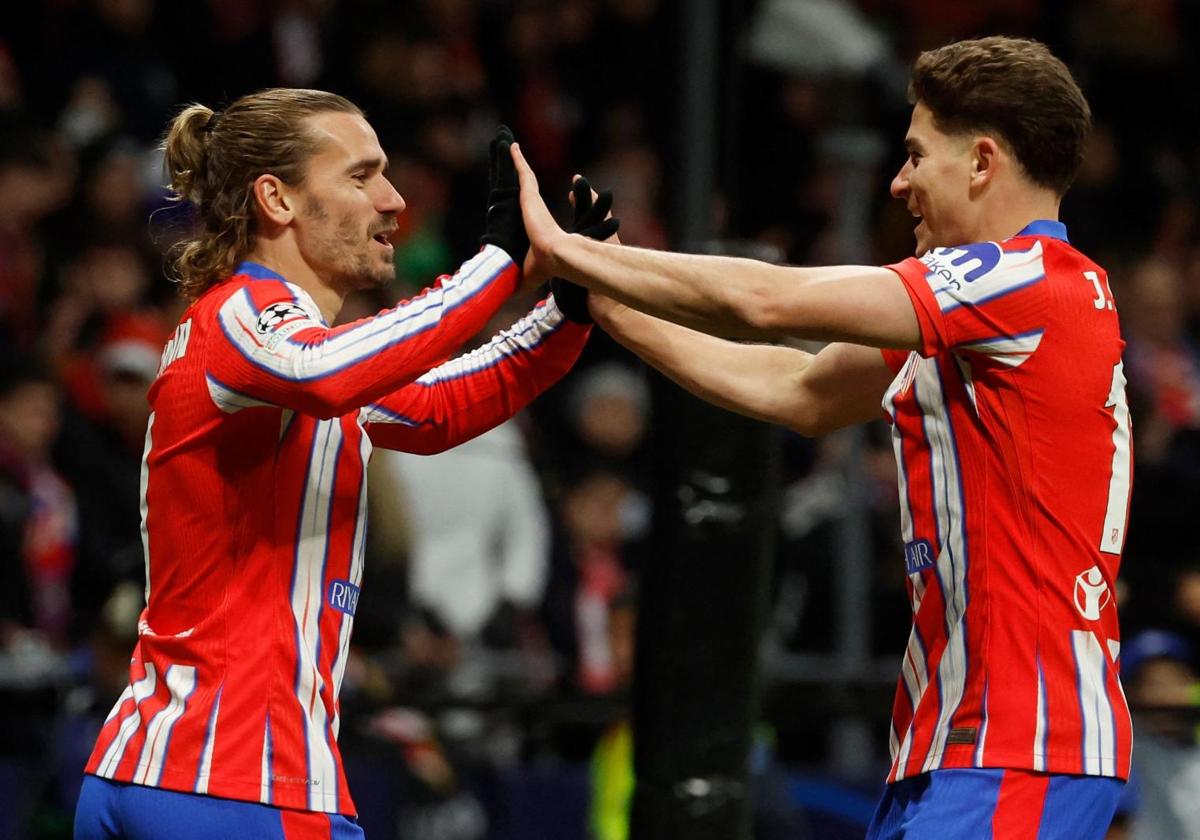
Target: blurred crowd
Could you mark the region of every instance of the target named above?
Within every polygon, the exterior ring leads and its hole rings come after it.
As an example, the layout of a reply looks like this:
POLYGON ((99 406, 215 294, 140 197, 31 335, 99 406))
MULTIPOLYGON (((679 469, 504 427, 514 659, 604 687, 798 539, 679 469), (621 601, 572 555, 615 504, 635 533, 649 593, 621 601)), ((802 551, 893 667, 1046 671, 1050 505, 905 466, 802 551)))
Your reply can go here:
MULTIPOLYGON (((186 229, 189 213, 165 194, 158 141, 170 116, 189 100, 217 107, 257 88, 279 85, 334 89, 360 104, 377 130, 408 208, 398 221, 395 288, 349 300, 342 320, 364 316, 416 292, 475 252, 484 217, 487 142, 499 121, 511 125, 559 211, 574 171, 615 192, 623 242, 657 249, 679 245, 673 200, 681 146, 678 55, 687 3, 649 0, 45 0, 7 8, 0 18, 0 837, 67 837, 80 771, 102 719, 125 682, 144 586, 138 486, 150 387, 164 341, 185 306, 163 271, 168 252, 186 229)), ((930 0, 721 2, 719 138, 712 240, 800 264, 846 260, 838 245, 850 173, 833 140, 849 130, 880 140, 886 152, 864 163, 869 188, 853 198, 870 220, 857 262, 894 262, 912 251, 911 220, 885 188, 903 157, 906 68, 918 51, 960 37, 997 33, 1040 37, 1071 65, 1093 105, 1097 125, 1083 172, 1062 210, 1074 244, 1107 267, 1122 319, 1137 454, 1132 520, 1121 582, 1127 688, 1140 717, 1136 791, 1123 818, 1132 837, 1200 837, 1200 682, 1200 539, 1190 527, 1200 479, 1200 104, 1184 87, 1199 76, 1200 5, 1186 0, 996 0, 967 4, 930 0)), ((371 467, 371 533, 366 577, 344 689, 344 754, 369 837, 520 838, 532 809, 544 823, 588 811, 590 837, 618 838, 631 780, 625 697, 630 682, 638 569, 652 559, 649 448, 652 377, 601 334, 573 373, 521 417, 451 452, 429 458, 377 451, 371 467), (507 769, 525 767, 519 791, 507 769)), ((843 441, 782 438, 783 485, 769 636, 796 653, 834 647, 831 587, 843 441)), ((878 427, 868 433, 865 463, 873 552, 871 656, 898 658, 908 626, 890 443, 878 427)), ((822 723, 790 702, 796 720, 773 720, 755 768, 823 764, 822 723)), ((805 828, 781 796, 761 797, 759 837, 804 837, 805 828)), ((883 684, 877 702, 880 765, 891 688, 883 684)), ((504 326, 530 302, 519 300, 491 326, 504 326)))

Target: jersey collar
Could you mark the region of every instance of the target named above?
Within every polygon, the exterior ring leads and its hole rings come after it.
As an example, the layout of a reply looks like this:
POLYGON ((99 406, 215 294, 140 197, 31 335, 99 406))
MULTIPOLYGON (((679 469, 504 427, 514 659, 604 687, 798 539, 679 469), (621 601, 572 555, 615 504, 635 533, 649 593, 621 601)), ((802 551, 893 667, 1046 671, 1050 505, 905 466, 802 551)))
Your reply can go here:
POLYGON ((244 275, 256 280, 276 280, 287 282, 285 278, 276 272, 258 263, 250 261, 242 261, 235 269, 233 275, 244 275))
POLYGON ((1035 220, 1018 232, 1015 236, 1044 236, 1058 239, 1064 242, 1069 242, 1066 227, 1063 223, 1053 220, 1035 220))

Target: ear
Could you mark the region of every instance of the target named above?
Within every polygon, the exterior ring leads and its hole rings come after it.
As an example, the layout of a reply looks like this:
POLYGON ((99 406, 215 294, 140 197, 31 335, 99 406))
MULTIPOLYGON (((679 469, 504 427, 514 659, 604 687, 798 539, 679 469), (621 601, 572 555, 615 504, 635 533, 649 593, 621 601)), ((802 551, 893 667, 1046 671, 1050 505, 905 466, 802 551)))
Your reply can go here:
POLYGON ((290 191, 285 183, 275 175, 263 174, 256 179, 253 185, 253 194, 258 211, 268 221, 281 226, 289 225, 295 214, 296 198, 290 191))
POLYGON ((987 136, 976 137, 972 151, 972 167, 971 178, 972 186, 981 187, 989 183, 996 175, 1000 168, 1003 149, 994 138, 987 136))

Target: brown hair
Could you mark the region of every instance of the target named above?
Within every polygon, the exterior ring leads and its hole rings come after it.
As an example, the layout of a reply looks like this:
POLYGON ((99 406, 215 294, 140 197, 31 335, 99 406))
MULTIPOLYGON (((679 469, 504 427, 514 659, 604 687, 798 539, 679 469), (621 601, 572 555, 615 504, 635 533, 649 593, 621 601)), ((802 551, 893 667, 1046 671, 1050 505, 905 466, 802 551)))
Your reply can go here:
POLYGON ((991 132, 1008 146, 1031 181, 1063 195, 1079 171, 1092 122, 1089 105, 1067 67, 1040 42, 995 36, 953 43, 921 54, 915 64, 909 88, 909 100, 929 108, 939 129, 952 134, 991 132))
POLYGON ((219 113, 201 104, 188 105, 173 119, 162 145, 169 185, 176 199, 192 203, 196 223, 192 236, 181 241, 171 252, 171 272, 185 298, 194 299, 230 272, 254 247, 256 222, 252 187, 261 174, 271 174, 292 185, 303 184, 308 159, 320 148, 318 139, 303 123, 307 117, 326 112, 362 113, 358 107, 339 95, 315 90, 274 88, 243 96, 219 113))

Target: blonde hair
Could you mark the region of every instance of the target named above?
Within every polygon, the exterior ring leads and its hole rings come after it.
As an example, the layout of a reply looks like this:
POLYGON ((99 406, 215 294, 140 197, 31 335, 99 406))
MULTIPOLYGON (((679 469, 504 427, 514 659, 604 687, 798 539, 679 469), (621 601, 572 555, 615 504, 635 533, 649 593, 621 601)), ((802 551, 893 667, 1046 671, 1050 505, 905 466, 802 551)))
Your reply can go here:
POLYGON ((347 99, 332 93, 316 90, 273 88, 243 96, 219 113, 201 104, 187 105, 172 121, 162 144, 169 186, 176 200, 187 201, 193 206, 195 226, 191 236, 175 245, 170 256, 170 273, 185 297, 193 300, 229 273, 254 248, 256 232, 253 186, 258 176, 269 173, 292 185, 303 184, 308 159, 320 149, 317 137, 303 124, 307 117, 328 111, 362 115, 361 110, 347 99))

